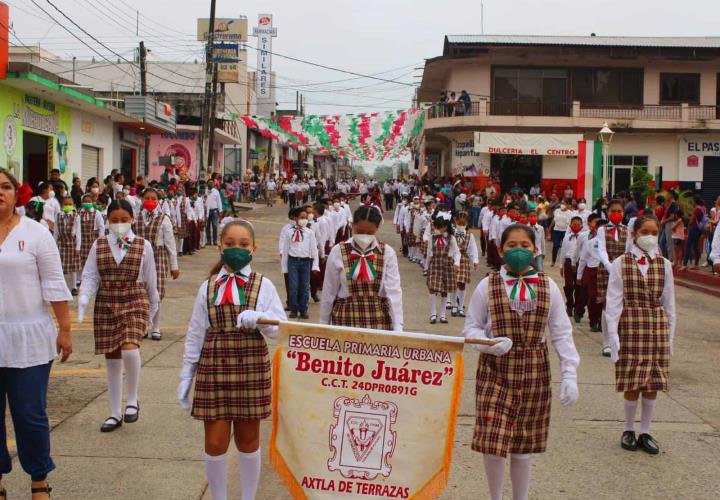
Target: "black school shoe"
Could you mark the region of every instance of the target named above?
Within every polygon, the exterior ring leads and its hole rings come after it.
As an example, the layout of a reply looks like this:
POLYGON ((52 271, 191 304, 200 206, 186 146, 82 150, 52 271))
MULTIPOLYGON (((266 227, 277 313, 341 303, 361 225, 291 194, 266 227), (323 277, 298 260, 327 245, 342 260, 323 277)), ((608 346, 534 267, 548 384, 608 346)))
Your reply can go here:
POLYGON ((138 421, 140 412, 139 407, 140 407, 139 402, 135 405, 127 405, 126 407, 125 414, 123 419, 125 423, 134 423, 138 421), (128 413, 128 409, 135 409, 135 413, 128 413))
POLYGON ((635 451, 638 449, 638 445, 635 433, 634 431, 624 431, 621 438, 621 447, 626 450, 631 451, 635 451))
POLYGON ((582 314, 574 313, 573 315, 575 323, 578 324, 580 324, 583 316, 582 314))
POLYGON ((640 434, 638 441, 638 448, 646 452, 646 453, 654 455, 659 454, 660 450, 658 445, 656 441, 648 434, 640 434))
POLYGON ((298 313, 295 311, 291 311, 289 315, 288 316, 289 318, 294 319, 298 317, 298 313))
POLYGON ((111 416, 105 421, 101 427, 100 432, 107 433, 112 432, 123 425, 122 417, 119 421, 117 418, 111 416))

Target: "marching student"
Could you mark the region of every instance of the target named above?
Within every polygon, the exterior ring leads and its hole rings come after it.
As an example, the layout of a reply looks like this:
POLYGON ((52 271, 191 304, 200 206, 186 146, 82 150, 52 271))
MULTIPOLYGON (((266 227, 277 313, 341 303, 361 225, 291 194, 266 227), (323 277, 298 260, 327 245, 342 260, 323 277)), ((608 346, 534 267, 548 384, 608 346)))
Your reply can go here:
POLYGON ((588 230, 581 233, 579 237, 576 249, 577 273, 576 277, 577 283, 581 288, 581 307, 576 306, 575 311, 582 319, 582 313, 587 306, 590 328, 591 332, 598 332, 602 331, 601 325, 602 307, 597 298, 597 283, 599 268, 601 264, 598 253, 599 241, 598 229, 607 222, 595 213, 588 216, 588 230))
POLYGON ((499 206, 495 201, 489 210, 490 216, 487 228, 488 233, 487 240, 488 245, 487 252, 487 264, 490 269, 499 269, 500 264, 498 264, 499 256, 497 246, 495 240, 495 234, 497 225, 500 219, 499 212, 499 206))
POLYGON ((419 248, 419 264, 423 271, 423 275, 426 275, 425 267, 428 241, 430 237, 432 222, 432 215, 435 208, 435 203, 434 199, 430 198, 424 202, 424 207, 419 216, 415 225, 417 230, 416 233, 416 242, 418 242, 419 248))
POLYGON ((459 268, 456 272, 455 280, 457 284, 451 314, 454 317, 458 316, 465 317, 465 303, 466 287, 470 282, 470 275, 471 271, 477 271, 479 264, 479 254, 475 237, 468 231, 468 214, 465 212, 458 212, 454 218, 454 234, 461 257, 460 260, 459 268))
POLYGON ((534 260, 534 266, 538 272, 544 272, 544 261, 546 248, 544 228, 538 223, 538 218, 536 212, 532 212, 527 215, 527 222, 529 226, 535 233, 535 243, 537 250, 534 260))
MULTIPOLYGON (((81 272, 93 243, 98 237, 106 234, 105 221, 101 211, 97 209, 97 205, 94 201, 95 195, 91 193, 86 193, 82 198, 81 208, 78 214, 80 223, 80 270, 81 272)), ((80 274, 73 287, 79 290, 80 284, 80 274)))
POLYGON ((74 297, 78 293, 76 284, 80 281, 81 261, 80 262, 81 233, 79 218, 75 210, 72 197, 67 196, 61 200, 62 206, 62 210, 57 216, 55 223, 54 237, 57 243, 62 265, 63 273, 70 275, 71 282, 73 287, 71 293, 74 297))
POLYGON ((515 224, 506 229, 501 237, 500 252, 504 266, 481 281, 472 295, 464 327, 464 337, 472 339, 496 339, 494 346, 477 345, 480 355, 476 381, 476 421, 472 449, 482 454, 492 500, 502 500, 506 456, 511 455, 510 466, 514 499, 528 499, 530 484, 531 454, 545 452, 549 428, 551 399, 550 370, 547 341, 551 341, 560 359, 560 401, 563 406, 574 404, 578 400, 577 369, 580 360, 573 341, 571 324, 565 312, 563 296, 555 282, 532 267, 533 255, 536 250, 534 232, 526 226, 515 224))
MULTIPOLYGON (((296 208, 290 208, 288 212, 288 223, 281 228, 278 240, 278 250, 281 262, 283 261, 285 248, 286 239, 290 237, 293 229, 297 223, 296 208)), ((285 311, 290 311, 290 287, 288 273, 286 269, 283 269, 283 274, 286 293, 285 311)))
MULTIPOLYGON (((147 188, 143 193, 143 206, 139 220, 134 224, 138 235, 145 239, 152 245, 155 262, 155 268, 157 275, 157 285, 160 301, 164 299, 166 288, 166 280, 169 271, 173 279, 177 279, 180 274, 177 258, 176 242, 172 224, 170 218, 164 214, 159 206, 159 194, 154 188, 147 188)), ((153 315, 150 326, 151 330, 150 339, 158 341, 162 339, 160 327, 160 307, 158 306, 153 315)), ((146 333, 143 338, 148 338, 146 333)))
POLYGON ((431 313, 430 318, 430 324, 435 324, 437 320, 437 303, 438 295, 442 298, 440 302, 440 323, 447 323, 446 314, 446 307, 442 306, 446 301, 449 294, 454 293, 456 286, 456 274, 459 270, 461 258, 456 239, 453 233, 450 213, 442 213, 435 218, 432 225, 433 229, 430 241, 428 241, 428 245, 425 266, 427 273, 427 285, 430 296, 431 313))
POLYGON ((569 229, 565 234, 559 254, 560 263, 562 264, 560 268, 560 273, 564 280, 564 290, 566 301, 566 309, 568 316, 574 316, 575 322, 579 323, 583 315, 584 310, 584 306, 581 295, 582 291, 577 279, 577 255, 578 243, 583 226, 583 219, 579 216, 574 216, 570 222, 569 229))
POLYGON ((261 470, 261 455, 259 439, 260 422, 271 414, 271 366, 266 338, 276 338, 277 326, 257 325, 258 319, 287 320, 275 286, 269 279, 253 271, 250 265, 256 246, 253 226, 245 220, 236 220, 225 225, 220 235, 220 261, 212 269, 209 277, 198 290, 188 328, 177 396, 180 405, 186 410, 192 409, 191 417, 204 422, 205 469, 213 499, 227 499, 227 453, 232 435, 239 454, 242 500, 251 500, 255 498, 261 470), (190 388, 195 377, 196 381, 192 406, 189 401, 190 388))
POLYGON ((639 449, 651 454, 659 454, 659 446, 649 433, 656 403, 657 391, 668 391, 669 361, 673 351, 673 341, 676 322, 674 285, 672 265, 659 251, 658 240, 660 225, 657 219, 651 216, 641 216, 636 219, 633 229, 634 243, 631 251, 614 260, 611 266, 606 298, 605 312, 612 360, 615 364, 616 391, 624 393, 625 427, 621 440, 621 447, 632 452, 639 449), (642 393, 640 435, 635 438, 635 417, 639 398, 642 393))
MULTIPOLYGON (((628 234, 627 227, 622 224, 624 216, 624 206, 620 200, 610 200, 607 210, 609 222, 604 226, 599 226, 597 230, 598 236, 598 255, 602 266, 598 268, 597 287, 597 299, 605 311, 605 296, 611 264, 614 260, 625 253, 628 234)), ((610 357, 610 349, 608 344, 605 317, 604 312, 601 318, 601 326, 603 334, 603 343, 602 356, 610 357)))
POLYGON ((309 319, 308 310, 308 293, 312 272, 319 272, 319 261, 317 245, 314 233, 307 228, 308 222, 307 213, 303 207, 294 209, 292 215, 296 223, 289 232, 283 243, 284 247, 282 253, 282 272, 288 274, 290 318, 296 318, 309 319))
POLYGON ((334 247, 328 256, 322 292, 320 323, 372 329, 402 331, 403 325, 402 294, 400 276, 396 253, 390 246, 377 240, 376 234, 382 221, 382 216, 378 208, 363 205, 356 209, 353 219, 353 235, 349 240, 334 247))
POLYGON ((157 276, 152 246, 148 241, 132 232, 133 215, 132 206, 125 200, 111 202, 108 209, 109 235, 99 237, 92 246, 83 271, 80 293, 78 319, 82 320, 91 296, 95 294, 94 315, 95 354, 105 354, 111 413, 101 427, 101 432, 112 432, 125 423, 133 423, 138 420, 140 408, 138 394, 141 366, 140 343, 160 302, 157 287, 157 276), (127 401, 124 416, 121 411, 123 380, 123 368, 127 378, 127 401))
POLYGON ((396 227, 396 231, 401 237, 401 252, 406 258, 408 255, 407 236, 404 227, 404 221, 408 208, 409 198, 407 195, 403 195, 400 204, 396 205, 393 223, 396 227))

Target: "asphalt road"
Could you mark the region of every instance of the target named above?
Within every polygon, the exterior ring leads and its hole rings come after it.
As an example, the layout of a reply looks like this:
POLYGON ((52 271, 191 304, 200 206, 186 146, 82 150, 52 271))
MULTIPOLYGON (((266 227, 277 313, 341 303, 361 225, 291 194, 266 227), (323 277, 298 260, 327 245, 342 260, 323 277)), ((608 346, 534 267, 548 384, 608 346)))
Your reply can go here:
MULTIPOLYGON (((576 406, 566 409, 558 403, 559 377, 557 357, 552 353, 554 398, 548 452, 533 457, 531 497, 546 499, 716 498, 720 489, 720 346, 717 315, 719 299, 679 287, 677 291, 678 324, 670 378, 670 393, 660 395, 652 432, 663 450, 659 456, 623 451, 619 445, 623 417, 621 396, 614 392, 614 374, 610 361, 600 356, 600 334, 590 332, 586 321, 575 328, 575 342, 582 358, 579 373, 580 400, 576 406)), ((170 284, 162 308, 164 340, 142 345, 143 368, 140 395, 142 406, 140 420, 111 434, 100 434, 99 427, 109 413, 103 358, 93 355, 91 313, 82 324, 74 323, 74 354, 69 362, 53 368, 49 391, 49 411, 53 428, 52 443, 57 470, 49 476, 57 499, 211 499, 204 477, 202 427, 176 404, 175 395, 182 358, 184 336, 196 292, 218 255, 216 248, 207 248, 193 257, 180 257, 181 278, 170 284)), ((487 498, 487 488, 480 455, 470 450, 474 419, 474 384, 476 355, 466 349, 466 370, 450 482, 442 499, 487 498)), ((428 325, 429 307, 424 279, 418 266, 400 258, 406 330, 460 336, 463 324, 462 318, 449 318, 449 325, 428 325)), ((245 216, 256 224, 258 251, 252 265, 267 276, 284 292, 277 248, 277 237, 288 209, 282 204, 270 209, 259 205, 245 216)), ((258 499, 290 498, 269 464, 267 457, 270 421, 262 423, 263 469, 258 499)), ((10 498, 27 498, 29 481, 15 458, 15 471, 5 478, 10 498)), ((239 469, 234 451, 229 466, 230 498, 239 498, 239 469)), ((381 238, 395 247, 400 243, 390 223, 381 229, 381 238)), ((474 277, 468 296, 485 273, 484 263, 474 277)), ((310 306, 311 322, 318 318, 319 304, 310 306)), ((559 270, 548 266, 547 271, 559 282, 559 270)), ((511 499, 508 477, 505 495, 511 499)))

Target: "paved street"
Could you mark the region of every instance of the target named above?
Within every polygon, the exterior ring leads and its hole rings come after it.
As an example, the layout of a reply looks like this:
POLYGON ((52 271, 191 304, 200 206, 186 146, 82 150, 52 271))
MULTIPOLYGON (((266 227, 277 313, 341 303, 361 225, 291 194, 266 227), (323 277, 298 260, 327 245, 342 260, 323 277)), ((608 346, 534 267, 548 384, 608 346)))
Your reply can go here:
MULTIPOLYGON (((622 398, 614 392, 612 364, 600 355, 600 334, 590 333, 585 323, 575 330, 575 342, 582 358, 579 371, 580 399, 576 407, 562 408, 557 401, 558 383, 554 384, 553 414, 548 452, 533 459, 532 498, 716 498, 720 487, 719 463, 720 451, 720 374, 717 369, 720 353, 717 326, 718 299, 679 287, 677 291, 678 321, 674 357, 671 368, 671 393, 660 395, 652 433, 663 448, 660 456, 625 452, 618 446, 622 427, 622 398)), ((59 468, 49 477, 58 499, 211 499, 204 477, 202 425, 177 406, 175 395, 183 348, 184 334, 196 291, 218 254, 215 248, 207 248, 194 257, 181 257, 182 278, 169 284, 168 296, 162 306, 164 340, 145 343, 142 348, 141 418, 138 423, 126 425, 112 434, 100 434, 99 427, 109 413, 103 358, 93 355, 91 319, 74 326, 74 353, 69 363, 55 366, 50 384, 50 412, 53 428, 53 456, 59 468)), ((475 354, 466 350, 466 377, 457 431, 452 473, 444 499, 485 498, 487 492, 480 456, 469 449, 474 422, 474 394, 475 354)), ((403 258, 401 262, 406 330, 461 335, 462 319, 450 318, 450 325, 429 325, 426 289, 420 269, 403 258)), ((277 235, 285 220, 286 206, 280 205, 272 209, 261 207, 247 213, 257 229, 258 250, 253 268, 267 275, 284 295, 277 251, 277 235)), ((266 459, 270 421, 261 426, 264 460, 259 499, 289 498, 266 459)), ((6 478, 10 497, 21 498, 28 485, 16 459, 15 472, 6 478)), ((231 498, 239 498, 239 471, 235 457, 230 464, 231 498)), ((397 248, 398 239, 388 223, 382 230, 382 237, 397 248)), ((555 381, 559 381, 557 357, 552 354, 555 381)), ((309 312, 316 321, 320 306, 314 303, 309 312)), ((473 287, 485 273, 484 267, 474 275, 473 287)), ((559 281, 557 269, 549 269, 551 275, 559 281)))

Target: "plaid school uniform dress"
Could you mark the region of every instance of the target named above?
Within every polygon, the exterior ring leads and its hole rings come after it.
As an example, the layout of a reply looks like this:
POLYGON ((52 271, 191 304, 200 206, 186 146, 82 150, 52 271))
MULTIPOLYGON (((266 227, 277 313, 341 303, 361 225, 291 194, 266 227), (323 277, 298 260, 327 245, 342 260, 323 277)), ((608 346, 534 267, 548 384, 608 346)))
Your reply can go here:
POLYGON ((624 299, 623 308, 618 327, 620 345, 619 358, 615 365, 616 390, 620 392, 637 390, 646 391, 668 391, 669 357, 669 324, 662 302, 662 295, 665 282, 665 271, 664 258, 660 256, 651 261, 647 272, 644 278, 640 271, 634 255, 629 253, 622 256, 623 293, 624 299))
POLYGON ((428 265, 427 284, 428 289, 431 294, 442 294, 451 293, 456 289, 455 273, 452 259, 449 255, 449 248, 451 236, 447 235, 442 236, 442 244, 440 238, 436 235, 432 235, 433 254, 428 265))
POLYGON ((415 221, 418 211, 414 209, 410 209, 410 230, 406 232, 406 238, 408 247, 413 247, 417 244, 415 235, 413 231, 415 221))
POLYGON ((161 214, 152 218, 149 224, 145 224, 145 213, 141 213, 135 228, 135 234, 146 239, 150 242, 153 249, 156 267, 157 277, 157 287, 161 301, 165 297, 166 282, 170 269, 170 259, 168 249, 163 245, 158 247, 156 243, 158 234, 165 214, 161 214))
MULTIPOLYGON (((611 263, 617 258, 621 256, 625 253, 627 234, 627 228, 623 226, 615 226, 611 227, 605 226, 605 240, 608 257, 611 263), (617 241, 615 241, 613 229, 617 231, 617 241)), ((597 279, 597 302, 604 305, 606 296, 609 278, 609 274, 605 266, 601 264, 598 268, 597 279)))
POLYGON ((533 287, 536 293, 536 306, 534 310, 525 312, 521 315, 510 308, 510 304, 502 277, 497 271, 489 276, 489 311, 492 323, 492 332, 495 337, 504 336, 513 340, 513 347, 506 355, 498 357, 481 353, 476 378, 476 422, 471 449, 482 453, 505 457, 510 453, 538 453, 545 452, 549 428, 551 400, 551 378, 547 346, 543 339, 549 316, 550 298, 548 279, 542 272, 537 274, 539 281, 533 287))
POLYGON ((459 250, 461 254, 459 269, 455 274, 455 283, 463 283, 467 284, 470 283, 471 263, 468 253, 469 240, 471 236, 467 232, 463 234, 456 233, 455 236, 459 250))
POLYGON ((81 240, 80 257, 81 265, 84 265, 93 244, 99 236, 96 227, 96 219, 98 212, 96 211, 89 211, 81 210, 79 214, 81 227, 81 240))
POLYGON ((192 411, 192 416, 199 420, 255 420, 267 418, 271 413, 271 368, 267 344, 258 330, 241 329, 236 326, 238 316, 243 310, 256 308, 262 282, 262 275, 251 271, 244 286, 245 305, 235 305, 231 303, 216 306, 213 299, 220 286, 215 275, 208 279, 207 307, 210 325, 203 346, 197 373, 192 411))
POLYGON ((386 330, 393 330, 393 325, 387 298, 379 296, 383 276, 385 243, 379 243, 367 254, 359 251, 353 247, 351 243, 347 242, 341 245, 341 252, 344 270, 350 295, 345 298, 335 298, 331 314, 331 324, 352 327, 386 330), (354 262, 356 267, 364 265, 368 266, 372 265, 376 273, 371 282, 364 279, 353 279, 353 266, 354 262), (359 262, 364 258, 366 262, 359 262))
POLYGON ((115 261, 107 237, 102 237, 97 240, 97 265, 101 281, 94 308, 94 326, 95 354, 106 354, 116 351, 124 344, 134 344, 139 346, 149 323, 149 299, 144 284, 137 281, 141 273, 141 266, 144 249, 144 239, 136 236, 120 264, 115 261))
POLYGON ((76 245, 76 237, 73 229, 76 218, 76 213, 67 214, 63 213, 58 215, 57 223, 58 233, 57 245, 59 250, 63 272, 68 273, 81 271, 81 264, 80 257, 75 253, 76 245))
POLYGON ((175 203, 179 204, 180 220, 174 232, 176 238, 183 239, 188 237, 188 224, 185 199, 183 197, 182 201, 178 201, 175 203))

